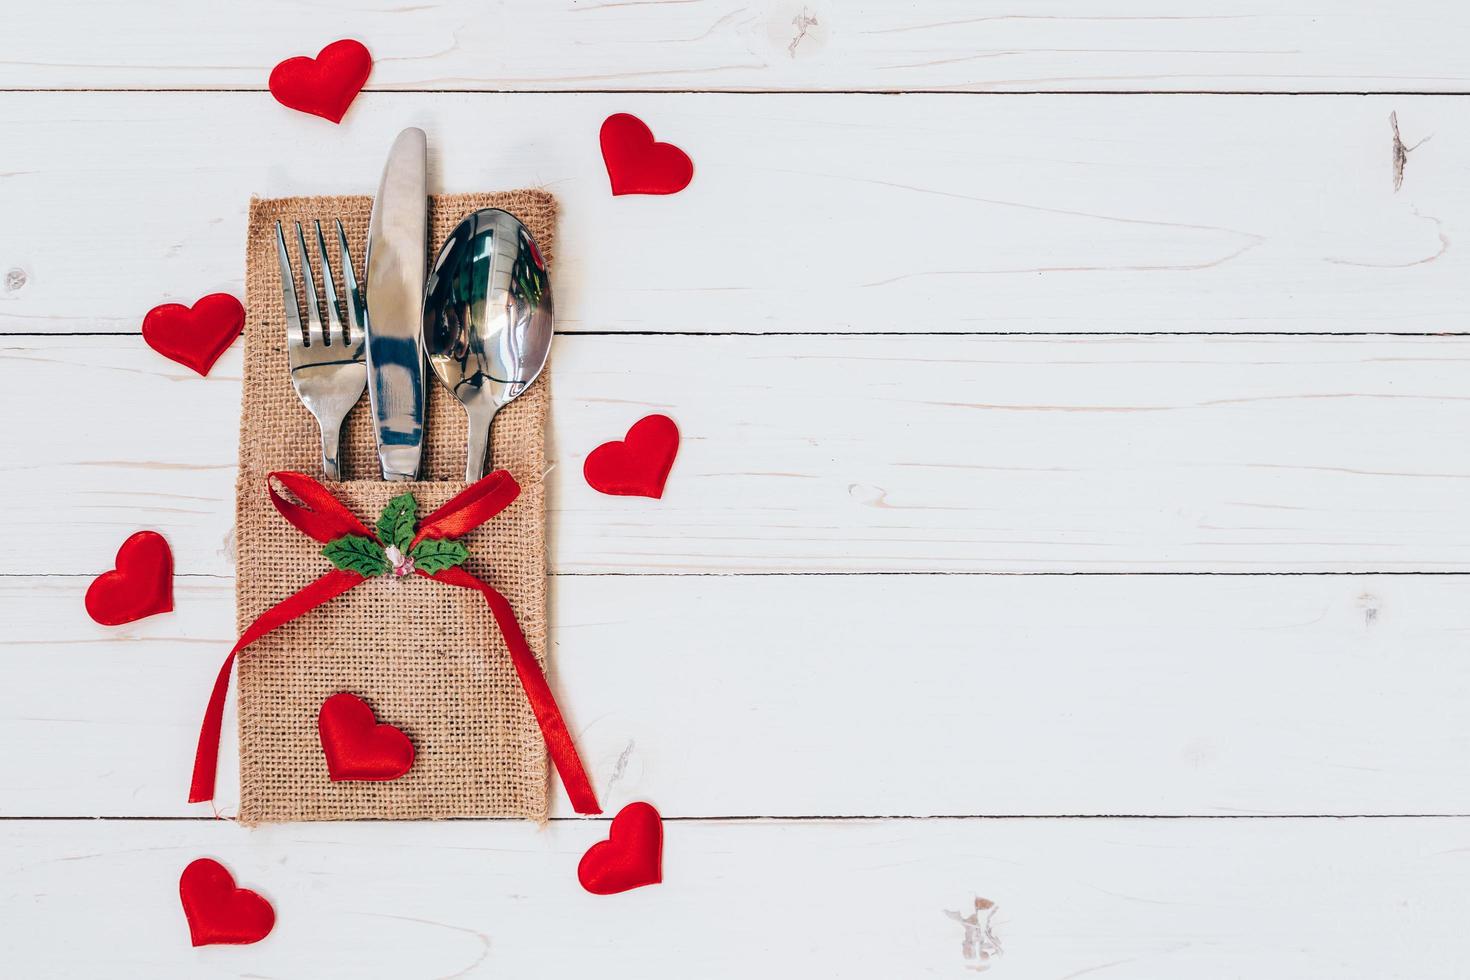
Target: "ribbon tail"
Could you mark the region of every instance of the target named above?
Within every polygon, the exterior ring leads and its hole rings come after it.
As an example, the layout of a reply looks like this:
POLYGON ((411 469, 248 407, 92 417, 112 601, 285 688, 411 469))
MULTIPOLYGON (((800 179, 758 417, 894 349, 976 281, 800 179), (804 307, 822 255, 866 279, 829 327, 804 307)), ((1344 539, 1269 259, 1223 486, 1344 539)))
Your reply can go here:
POLYGON ((286 599, 264 612, 249 625, 227 656, 214 684, 202 723, 196 754, 189 797, 190 804, 213 800, 224 708, 232 671, 237 655, 252 643, 283 625, 342 594, 364 580, 362 576, 354 572, 337 569, 323 575, 286 599))
POLYGON ((593 815, 602 812, 571 735, 544 674, 525 638, 510 603, 499 591, 462 568, 454 567, 432 576, 435 580, 480 592, 485 599, 505 640, 512 662, 540 728, 549 755, 575 811, 580 814, 593 815))

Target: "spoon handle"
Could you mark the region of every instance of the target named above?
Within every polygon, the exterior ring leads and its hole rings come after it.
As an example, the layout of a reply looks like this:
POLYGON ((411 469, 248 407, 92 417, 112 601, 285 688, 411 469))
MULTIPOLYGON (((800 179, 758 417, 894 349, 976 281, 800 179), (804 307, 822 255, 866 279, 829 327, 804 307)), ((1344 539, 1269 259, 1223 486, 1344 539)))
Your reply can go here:
POLYGON ((468 421, 467 430, 467 460, 464 480, 470 484, 484 477, 487 471, 490 460, 490 439, 493 421, 499 406, 492 406, 488 408, 467 408, 468 421))

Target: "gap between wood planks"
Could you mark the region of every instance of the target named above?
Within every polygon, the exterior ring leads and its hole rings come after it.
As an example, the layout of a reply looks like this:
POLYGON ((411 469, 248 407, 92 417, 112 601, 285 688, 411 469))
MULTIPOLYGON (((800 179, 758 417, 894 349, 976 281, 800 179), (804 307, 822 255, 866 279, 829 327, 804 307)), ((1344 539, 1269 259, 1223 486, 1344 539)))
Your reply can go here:
MULTIPOLYGON (((1262 338, 1290 337, 1313 338, 1340 337, 1366 337, 1441 338, 1470 337, 1470 331, 1140 331, 1117 332, 1063 331, 671 331, 639 330, 556 330, 554 336, 579 337, 794 337, 929 337, 933 338, 990 337, 1059 337, 1096 338, 1180 337, 1184 338, 1229 337, 1262 338)), ((83 331, 57 332, 0 330, 0 338, 35 338, 40 339, 102 337, 142 337, 139 331, 83 331)))
MULTIPOLYGON (((1061 820, 1092 821, 1154 821, 1239 821, 1262 820, 1275 821, 1358 820, 1470 820, 1470 814, 1450 813, 1350 814, 1105 814, 935 814, 754 816, 750 815, 702 816, 660 816, 663 823, 724 823, 881 822, 1061 820)), ((0 822, 210 822, 235 823, 235 818, 209 815, 191 816, 33 816, 0 816, 0 822)), ((518 824, 526 822, 524 817, 447 817, 432 820, 378 821, 322 821, 327 822, 369 822, 383 824, 490 823, 518 824)), ((603 823, 612 821, 613 815, 604 814, 596 817, 547 817, 547 823, 603 823)))
MULTIPOLYGON (((1351 97, 1374 96, 1397 97, 1470 97, 1470 90, 1436 90, 1348 89, 1328 91, 1312 90, 1213 90, 1191 89, 1113 90, 1030 89, 1026 90, 950 89, 815 89, 781 88, 690 89, 682 88, 599 89, 409 88, 382 89, 364 88, 362 96, 491 94, 536 96, 587 95, 749 95, 768 96, 777 95, 810 96, 864 95, 879 96, 930 95, 982 97, 1071 96, 1104 97, 1187 96, 1253 97, 1351 97)), ((268 93, 268 88, 263 87, 192 87, 170 88, 133 87, 88 87, 0 88, 0 94, 111 93, 144 94, 235 94, 268 93)))
MULTIPOLYGON (((1259 570, 1255 571, 1155 570, 999 571, 937 570, 767 571, 701 572, 649 571, 625 572, 547 572, 550 578, 664 578, 685 577, 708 578, 811 577, 1016 577, 1288 577, 1323 577, 1418 576, 1461 577, 1470 575, 1470 570, 1455 571, 1433 570, 1259 570)), ((50 578, 88 580, 94 576, 83 573, 0 572, 0 580, 50 578)), ((174 578, 233 583, 236 577, 203 573, 175 572, 174 578)))

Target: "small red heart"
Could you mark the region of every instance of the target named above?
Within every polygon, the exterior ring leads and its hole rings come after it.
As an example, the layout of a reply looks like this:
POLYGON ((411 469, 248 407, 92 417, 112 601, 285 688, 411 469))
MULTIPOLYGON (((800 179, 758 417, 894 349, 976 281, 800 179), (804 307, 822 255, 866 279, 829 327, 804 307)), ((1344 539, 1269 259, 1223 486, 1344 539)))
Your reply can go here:
POLYGON ((666 481, 678 451, 680 439, 679 431, 672 419, 662 415, 650 415, 635 423, 629 430, 624 440, 604 443, 589 453, 584 462, 584 477, 592 488, 606 494, 647 496, 656 499, 661 498, 666 481))
POLYGON ((338 124, 368 79, 373 63, 369 51, 361 42, 351 39, 343 39, 330 44, 321 50, 315 59, 304 56, 290 58, 276 65, 269 78, 268 86, 274 98, 286 107, 325 118, 338 124))
POLYGON ((200 858, 187 865, 181 876, 179 886, 180 896, 194 947, 221 944, 243 945, 258 942, 271 932, 275 919, 273 907, 255 891, 237 888, 229 871, 218 862, 207 858, 200 858))
POLYGON ((206 376, 216 361, 241 333, 244 325, 245 311, 239 300, 230 294, 216 293, 202 297, 191 308, 178 304, 166 304, 155 307, 146 314, 142 326, 142 334, 146 343, 157 352, 206 376))
POLYGON ((370 706, 352 694, 344 692, 328 697, 319 711, 318 724, 319 734, 331 781, 385 781, 395 779, 407 773, 413 764, 415 753, 414 745, 401 730, 390 725, 378 723, 370 706))
POLYGON ((578 867, 578 880, 588 892, 601 895, 612 894, 662 882, 661 856, 662 848, 661 816, 653 806, 645 802, 633 802, 622 808, 611 822, 608 840, 595 843, 583 856, 578 867))
POLYGON ((644 122, 632 114, 616 113, 605 120, 600 131, 601 148, 614 196, 629 194, 665 195, 678 192, 689 184, 693 175, 693 163, 685 152, 673 144, 655 141, 652 132, 644 122))
POLYGON ((117 551, 114 568, 98 576, 88 587, 84 602, 88 615, 99 624, 109 626, 120 625, 173 610, 172 581, 173 561, 169 545, 161 535, 152 531, 141 531, 129 536, 117 551))

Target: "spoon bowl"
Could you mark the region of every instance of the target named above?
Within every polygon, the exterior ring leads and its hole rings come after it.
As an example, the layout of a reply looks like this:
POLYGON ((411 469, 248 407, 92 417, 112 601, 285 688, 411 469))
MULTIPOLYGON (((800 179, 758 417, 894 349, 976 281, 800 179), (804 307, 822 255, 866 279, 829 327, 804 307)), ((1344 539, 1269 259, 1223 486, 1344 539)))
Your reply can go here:
POLYGON ((482 209, 467 216, 447 238, 430 270, 424 293, 423 332, 429 364, 437 377, 463 405, 468 417, 468 441, 465 479, 471 483, 483 477, 488 468, 490 431, 496 412, 530 387, 546 365, 553 334, 553 299, 545 261, 526 227, 516 217, 500 209, 482 209))

